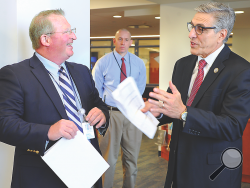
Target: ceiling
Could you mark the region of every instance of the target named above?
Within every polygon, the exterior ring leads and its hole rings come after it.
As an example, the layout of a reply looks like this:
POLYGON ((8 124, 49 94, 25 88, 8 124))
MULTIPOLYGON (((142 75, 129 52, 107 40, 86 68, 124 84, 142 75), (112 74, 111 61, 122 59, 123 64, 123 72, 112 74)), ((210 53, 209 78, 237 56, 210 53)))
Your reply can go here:
MULTIPOLYGON (((125 0, 90 0, 90 33, 91 37, 109 36, 113 36, 118 29, 122 28, 126 28, 130 31, 133 36, 144 35, 159 35, 160 30, 159 26, 160 24, 160 20, 156 20, 154 16, 160 16, 160 4, 176 3, 185 2, 190 2, 190 0, 125 0), (142 28, 133 29, 126 27, 130 25, 148 25, 151 27, 146 29, 142 28), (123 18, 113 18, 113 15, 121 15, 123 18)), ((236 15, 236 20, 234 28, 250 28, 250 20, 249 22, 250 14, 250 5, 249 8, 234 8, 234 10, 242 10, 246 13, 236 15)), ((249 4, 250 0, 244 0, 246 1, 238 0, 216 0, 222 2, 231 2, 235 3, 236 7, 244 7, 244 2, 249 4), (239 6, 240 3, 243 6, 239 6)), ((197 1, 199 0, 192 0, 197 1)))

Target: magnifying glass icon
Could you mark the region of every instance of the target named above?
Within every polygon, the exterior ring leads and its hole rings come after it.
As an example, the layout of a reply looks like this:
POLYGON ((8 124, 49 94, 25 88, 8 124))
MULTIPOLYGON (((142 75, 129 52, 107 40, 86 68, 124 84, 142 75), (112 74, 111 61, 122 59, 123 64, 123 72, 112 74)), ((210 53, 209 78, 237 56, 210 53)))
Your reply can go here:
POLYGON ((232 169, 231 170, 238 168, 242 163, 242 152, 237 148, 226 148, 228 149, 224 150, 221 156, 221 159, 222 165, 217 169, 210 175, 210 180, 214 181, 213 180, 224 170, 224 168, 232 169))

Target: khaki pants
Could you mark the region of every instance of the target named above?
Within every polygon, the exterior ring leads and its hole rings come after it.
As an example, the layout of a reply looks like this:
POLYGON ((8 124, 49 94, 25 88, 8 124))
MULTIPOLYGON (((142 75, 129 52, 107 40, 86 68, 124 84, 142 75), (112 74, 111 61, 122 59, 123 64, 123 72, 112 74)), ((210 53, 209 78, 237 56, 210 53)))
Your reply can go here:
POLYGON ((141 144, 142 132, 138 129, 132 124, 130 122, 120 111, 110 111, 110 120, 109 127, 104 137, 100 136, 100 141, 99 139, 100 147, 101 151, 104 158, 108 163, 110 167, 105 173, 102 177, 103 183, 103 188, 113 188, 113 182, 116 164, 119 153, 120 145, 121 147, 121 157, 123 169, 123 188, 134 188, 137 174, 137 161, 141 144))

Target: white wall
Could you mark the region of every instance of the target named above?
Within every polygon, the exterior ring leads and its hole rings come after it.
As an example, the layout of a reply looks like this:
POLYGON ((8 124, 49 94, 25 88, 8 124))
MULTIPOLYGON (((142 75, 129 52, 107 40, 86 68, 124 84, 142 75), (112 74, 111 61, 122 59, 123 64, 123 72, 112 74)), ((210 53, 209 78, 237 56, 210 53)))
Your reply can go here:
MULTIPOLYGON (((32 48, 28 33, 29 31, 29 25, 33 17, 39 12, 43 10, 50 9, 61 8, 65 11, 66 17, 72 28, 77 27, 77 34, 76 32, 77 40, 73 42, 74 54, 69 60, 89 66, 90 62, 90 0, 85 0, 81 1, 77 0, 12 0, 0 0, 0 15, 1 19, 0 36, 1 41, 0 54, 1 55, 0 68, 8 64, 16 63, 24 59, 29 58, 33 55, 34 51, 32 48)), ((0 143, 0 187, 10 187, 13 159, 14 148, 3 143, 0 143)))
POLYGON ((187 22, 191 21, 195 14, 194 8, 204 2, 192 2, 190 3, 163 4, 160 7, 160 18, 161 16, 160 25, 160 62, 159 85, 160 89, 166 90, 172 77, 172 73, 174 66, 175 62, 179 59, 190 54, 190 41, 188 37, 187 22))
POLYGON ((32 48, 31 42, 29 38, 29 25, 33 17, 38 13, 43 10, 50 9, 62 8, 65 12, 65 16, 73 29, 76 27, 77 34, 76 32, 77 40, 73 44, 74 55, 67 61, 72 61, 86 65, 89 67, 90 61, 90 26, 90 0, 79 1, 77 0, 34 0, 36 1, 30 0, 17 0, 17 14, 18 36, 18 62, 24 59, 29 58, 33 55, 34 51, 32 48))
POLYGON ((0 31, 0 39, 1 43, 0 52, 1 59, 0 64, 0 68, 4 65, 13 63, 17 61, 17 20, 16 18, 17 16, 16 1, 11 0, 11 1, 0 0, 0 26, 1 24, 0 31))

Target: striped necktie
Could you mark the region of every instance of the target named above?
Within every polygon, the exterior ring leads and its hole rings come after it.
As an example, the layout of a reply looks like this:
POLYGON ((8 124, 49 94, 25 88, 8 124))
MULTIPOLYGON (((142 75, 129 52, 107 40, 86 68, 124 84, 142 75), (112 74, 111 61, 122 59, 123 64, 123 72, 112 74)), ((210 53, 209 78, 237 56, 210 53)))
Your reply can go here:
POLYGON ((203 69, 206 65, 207 64, 205 60, 203 59, 202 58, 199 62, 198 71, 198 73, 192 88, 190 96, 187 103, 187 106, 191 106, 192 103, 199 89, 199 88, 203 81, 204 75, 204 71, 203 69))
POLYGON ((81 122, 79 117, 78 116, 78 110, 76 106, 76 103, 73 89, 72 88, 71 83, 67 74, 66 73, 65 69, 62 67, 61 67, 58 72, 59 72, 59 81, 60 89, 62 90, 63 94, 64 104, 67 115, 69 119, 75 123, 80 131, 83 132, 83 130, 81 126, 81 122))

